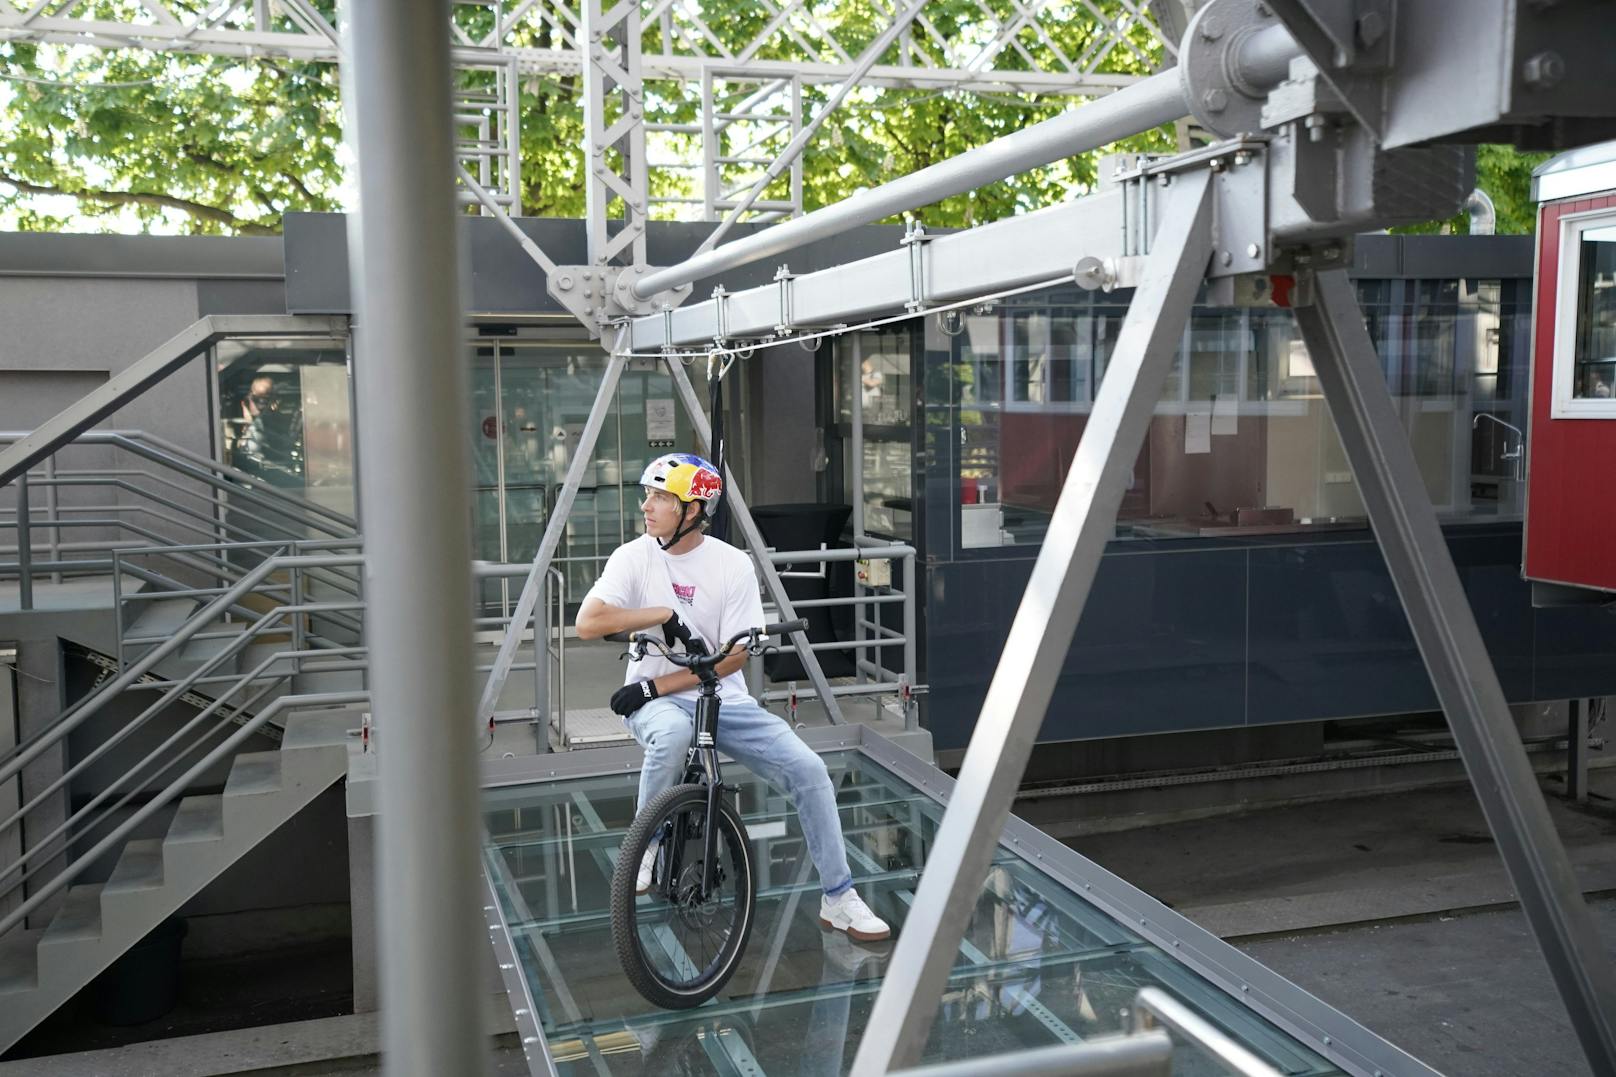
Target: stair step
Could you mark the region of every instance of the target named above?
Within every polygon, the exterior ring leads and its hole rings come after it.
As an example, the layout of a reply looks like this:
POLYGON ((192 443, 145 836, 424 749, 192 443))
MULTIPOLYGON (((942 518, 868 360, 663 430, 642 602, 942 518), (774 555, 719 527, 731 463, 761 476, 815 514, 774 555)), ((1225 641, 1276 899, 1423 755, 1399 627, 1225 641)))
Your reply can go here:
POLYGON ((13 992, 30 991, 37 985, 37 943, 43 931, 37 930, 15 930, 0 940, 0 996, 13 992))
POLYGON ((223 821, 222 796, 218 794, 186 796, 179 801, 178 808, 164 840, 164 844, 176 844, 215 841, 223 836, 223 821))
POLYGON ((142 600, 133 607, 139 612, 125 633, 131 637, 168 637, 198 609, 196 600, 183 598, 164 599, 142 600))
POLYGON ((340 746, 345 747, 359 742, 355 732, 361 729, 363 722, 362 710, 357 707, 353 709, 338 709, 296 712, 288 717, 282 739, 282 751, 290 750, 340 746))
POLYGON ((101 910, 100 899, 103 888, 101 884, 82 884, 69 887, 63 905, 51 922, 40 941, 41 947, 74 941, 99 939, 101 932, 101 910))
POLYGON ((126 845, 113 871, 104 886, 103 893, 110 894, 138 890, 147 890, 161 888, 164 880, 163 840, 156 838, 130 840, 126 845))
POLYGON ((228 797, 253 795, 278 792, 282 786, 282 761, 280 752, 243 753, 236 757, 226 783, 224 795, 228 797))

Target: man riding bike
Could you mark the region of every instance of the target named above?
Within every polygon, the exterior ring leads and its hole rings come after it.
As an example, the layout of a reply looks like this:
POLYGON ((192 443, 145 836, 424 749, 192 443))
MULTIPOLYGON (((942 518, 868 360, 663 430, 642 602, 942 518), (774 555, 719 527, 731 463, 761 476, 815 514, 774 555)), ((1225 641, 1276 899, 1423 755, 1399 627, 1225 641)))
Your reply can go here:
MULTIPOLYGON (((722 493, 722 477, 708 460, 693 454, 667 454, 649 463, 642 475, 645 534, 615 550, 580 607, 576 627, 582 640, 659 627, 668 645, 715 645, 765 621, 749 555, 703 532, 722 493)), ((805 840, 823 889, 819 923, 863 942, 889 938, 890 928, 856 893, 845 853, 834 788, 823 761, 795 735, 785 721, 765 710, 747 691, 741 670, 747 655, 739 646, 718 664, 722 712, 716 747, 769 783, 785 790, 800 815, 805 840)), ((609 701, 646 752, 636 806, 643 808, 660 792, 680 782, 693 735, 698 678, 653 653, 629 664, 624 686, 609 701)), ((655 848, 640 863, 637 891, 650 889, 655 848)))

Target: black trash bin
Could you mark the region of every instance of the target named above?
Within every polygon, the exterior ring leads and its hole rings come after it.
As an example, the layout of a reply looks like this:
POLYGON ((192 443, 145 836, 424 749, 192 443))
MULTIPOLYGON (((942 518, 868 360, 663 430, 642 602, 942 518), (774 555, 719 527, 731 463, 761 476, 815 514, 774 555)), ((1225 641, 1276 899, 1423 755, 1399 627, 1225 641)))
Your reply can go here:
MULTIPOLYGON (((822 544, 832 549, 845 546, 840 537, 852 511, 850 504, 784 503, 754 506, 751 513, 767 545, 781 551, 818 550, 822 544)), ((794 601, 851 595, 853 570, 850 562, 827 563, 824 578, 788 578, 783 581, 787 595, 794 601)), ((809 635, 816 643, 851 638, 852 607, 813 607, 798 612, 809 621, 809 635)), ((794 651, 784 650, 765 659, 765 674, 774 683, 806 679, 806 673, 794 651)), ((850 676, 855 670, 851 651, 819 651, 816 655, 827 677, 850 676)), ((780 570, 816 571, 820 562, 804 562, 798 565, 777 565, 780 570)))
POLYGON ((94 1009, 99 1020, 113 1026, 133 1026, 153 1021, 169 1012, 178 1000, 181 975, 181 948, 188 929, 184 919, 170 916, 115 962, 94 981, 92 992, 94 1009))

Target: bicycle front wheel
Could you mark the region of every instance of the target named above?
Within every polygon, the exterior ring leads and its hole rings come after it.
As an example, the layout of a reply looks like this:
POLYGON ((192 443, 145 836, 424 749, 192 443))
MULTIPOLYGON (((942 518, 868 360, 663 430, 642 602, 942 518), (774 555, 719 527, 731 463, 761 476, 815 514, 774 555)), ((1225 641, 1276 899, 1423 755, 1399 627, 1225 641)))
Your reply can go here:
POLYGON ((704 835, 709 824, 706 786, 688 784, 673 787, 656 796, 635 818, 619 851, 611 887, 612 931, 619 960, 632 985, 650 1002, 667 1009, 693 1008, 715 996, 739 965, 752 926, 754 894, 750 849, 743 823, 729 803, 720 797, 717 827, 715 883, 704 895, 704 835), (648 849, 655 848, 655 868, 649 893, 635 896, 638 869, 648 849))

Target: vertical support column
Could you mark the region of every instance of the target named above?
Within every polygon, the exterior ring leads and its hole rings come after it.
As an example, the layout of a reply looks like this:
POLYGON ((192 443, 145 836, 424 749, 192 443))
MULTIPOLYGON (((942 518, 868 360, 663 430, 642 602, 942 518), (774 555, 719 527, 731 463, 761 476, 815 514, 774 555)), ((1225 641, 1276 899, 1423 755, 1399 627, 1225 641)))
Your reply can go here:
POLYGON ((630 264, 645 265, 647 196, 643 84, 641 70, 641 6, 638 0, 620 0, 607 11, 606 0, 584 0, 582 30, 587 54, 583 66, 586 139, 586 220, 589 264, 599 267, 622 263, 625 250, 630 264), (613 234, 608 230, 608 214, 614 200, 622 203, 622 227, 613 234))
POLYGON ((1589 711, 1593 700, 1571 699, 1568 704, 1568 723, 1566 769, 1566 789, 1568 799, 1579 803, 1586 802, 1589 794, 1588 783, 1588 743, 1590 728, 1589 711))
POLYGON ((480 919, 478 790, 475 739, 468 703, 472 694, 468 448, 451 418, 467 414, 467 362, 464 354, 452 130, 449 5, 444 1, 401 5, 385 0, 348 0, 345 83, 348 127, 359 167, 358 214, 350 220, 357 322, 359 432, 365 465, 360 480, 370 541, 366 543, 367 629, 379 767, 378 869, 380 989, 383 1063, 387 1074, 476 1074, 484 1071, 487 1052, 482 1023, 484 928, 480 919))
POLYGON ((1616 971, 1593 924, 1568 858, 1559 841, 1460 581, 1344 269, 1314 276, 1314 304, 1296 309, 1296 317, 1383 554, 1424 661, 1508 873, 1594 1073, 1616 1073, 1616 971))
POLYGON ((976 903, 1107 542, 1113 537, 1117 513, 1211 251, 1210 174, 1183 176, 1164 194, 1165 214, 1148 259, 985 700, 956 784, 851 1071, 857 1077, 872 1077, 916 1064, 924 1050, 942 991, 976 903))

